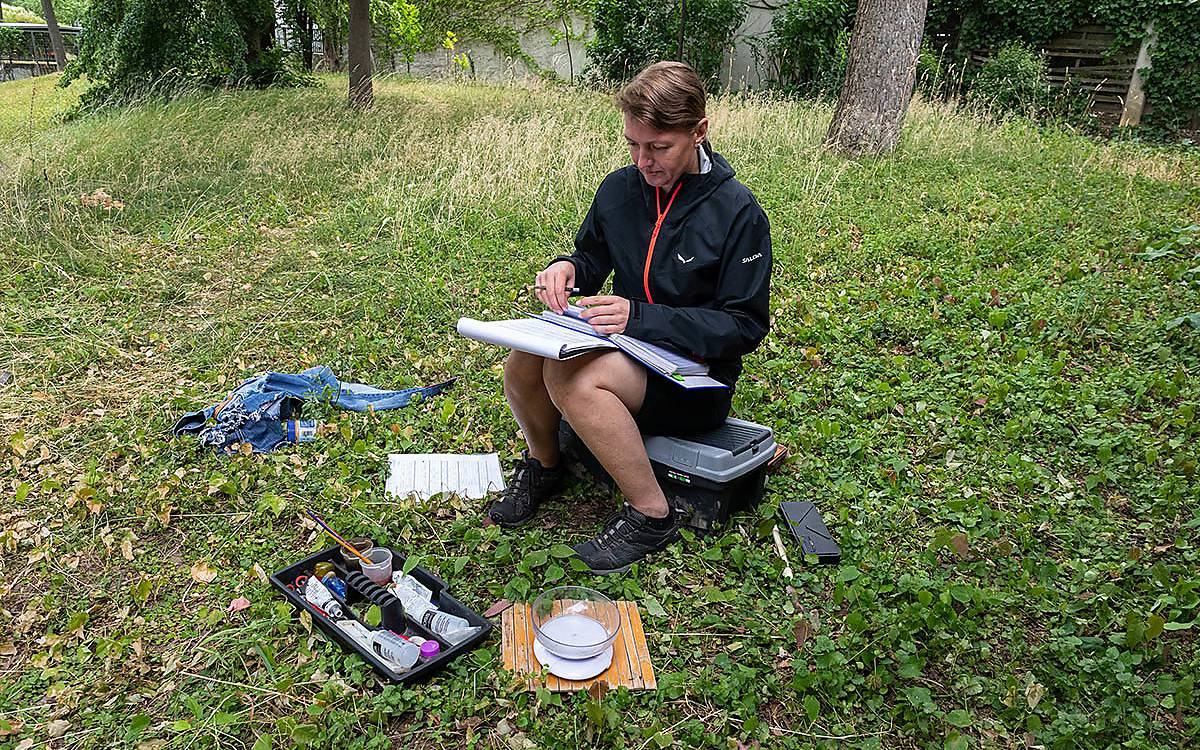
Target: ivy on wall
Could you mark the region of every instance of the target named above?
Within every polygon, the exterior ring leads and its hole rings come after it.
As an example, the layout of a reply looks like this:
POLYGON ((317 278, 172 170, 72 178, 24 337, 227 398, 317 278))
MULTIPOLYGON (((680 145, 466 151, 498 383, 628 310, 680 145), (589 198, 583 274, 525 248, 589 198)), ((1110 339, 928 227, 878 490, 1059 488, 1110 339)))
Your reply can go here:
POLYGON ((447 34, 453 35, 458 42, 484 42, 498 53, 523 62, 530 71, 542 72, 540 66, 522 46, 521 37, 531 32, 544 31, 557 41, 574 41, 581 37, 572 24, 577 17, 587 17, 592 11, 592 0, 413 0, 420 11, 421 25, 420 49, 436 49, 442 46, 447 34))
MULTIPOLYGON (((1178 131, 1200 112, 1200 0, 930 0, 926 25, 926 44, 945 44, 950 55, 962 61, 972 50, 997 50, 1013 41, 1037 46, 1084 24, 1097 24, 1112 30, 1116 36, 1112 53, 1140 44, 1151 22, 1158 38, 1151 52, 1152 68, 1144 73, 1146 95, 1152 107, 1145 124, 1168 131, 1178 131)), ((838 52, 837 36, 852 26, 856 0, 790 0, 774 20, 770 45, 780 85, 801 91, 824 89, 820 77, 836 65, 838 52)))
POLYGON ((958 22, 957 50, 998 49, 1004 42, 1016 40, 1039 45, 1082 24, 1094 23, 1112 30, 1116 35, 1113 52, 1140 44, 1152 22, 1158 38, 1151 51, 1152 68, 1143 72, 1147 97, 1153 108, 1146 124, 1172 131, 1182 128, 1200 111, 1200 3, 1196 0, 947 0, 930 2, 930 30, 937 29, 954 37, 953 26, 958 22))

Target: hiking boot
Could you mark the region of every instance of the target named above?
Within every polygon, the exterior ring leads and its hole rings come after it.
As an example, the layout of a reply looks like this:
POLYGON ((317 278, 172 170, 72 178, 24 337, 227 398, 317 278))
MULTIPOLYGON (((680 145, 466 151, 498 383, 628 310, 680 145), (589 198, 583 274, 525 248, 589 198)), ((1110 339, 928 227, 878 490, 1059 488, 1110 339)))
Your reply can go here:
POLYGON ((505 528, 514 528, 529 523, 541 502, 560 493, 564 485, 565 474, 560 465, 552 469, 545 469, 539 461, 523 450, 521 459, 517 464, 513 474, 500 499, 492 504, 487 513, 492 522, 505 528))
POLYGON ((632 564, 641 560, 651 553, 662 550, 679 537, 679 523, 673 511, 669 511, 670 525, 663 530, 652 526, 650 519, 626 503, 622 508, 607 521, 604 528, 596 538, 576 545, 572 549, 588 565, 592 574, 601 575, 626 572, 632 564))

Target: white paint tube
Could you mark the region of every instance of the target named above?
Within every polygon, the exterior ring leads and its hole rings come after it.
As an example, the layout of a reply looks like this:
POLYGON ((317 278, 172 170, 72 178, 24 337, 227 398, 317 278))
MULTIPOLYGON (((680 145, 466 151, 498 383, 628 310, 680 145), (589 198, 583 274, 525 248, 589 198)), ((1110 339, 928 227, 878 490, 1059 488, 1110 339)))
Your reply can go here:
POLYGON ((326 586, 314 576, 309 576, 305 586, 304 597, 311 604, 319 608, 335 618, 343 617, 343 610, 340 604, 326 586))
POLYGON ((420 595, 427 601, 432 601, 433 595, 433 591, 410 574, 405 574, 399 570, 393 573, 392 580, 395 587, 405 587, 420 595))
POLYGON ((371 640, 370 631, 358 621, 349 619, 336 621, 337 627, 353 640, 366 650, 371 650, 371 640))
POLYGON ((457 631, 468 628, 471 624, 463 618, 441 611, 418 592, 406 586, 398 585, 394 587, 395 594, 401 601, 404 607, 406 616, 421 623, 427 629, 440 635, 444 635, 457 631))
POLYGON ((479 632, 483 628, 480 626, 473 626, 458 629, 443 634, 442 638, 452 645, 456 645, 467 640, 479 632))

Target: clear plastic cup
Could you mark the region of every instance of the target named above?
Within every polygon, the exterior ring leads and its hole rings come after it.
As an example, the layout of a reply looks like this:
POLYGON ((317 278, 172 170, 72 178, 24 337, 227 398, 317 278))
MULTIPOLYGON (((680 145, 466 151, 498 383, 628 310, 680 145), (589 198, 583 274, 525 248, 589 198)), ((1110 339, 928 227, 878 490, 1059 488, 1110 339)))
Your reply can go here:
POLYGON ((382 586, 390 582, 393 568, 393 555, 389 549, 381 547, 372 547, 363 554, 372 562, 368 564, 360 560, 359 564, 364 575, 373 582, 382 586))

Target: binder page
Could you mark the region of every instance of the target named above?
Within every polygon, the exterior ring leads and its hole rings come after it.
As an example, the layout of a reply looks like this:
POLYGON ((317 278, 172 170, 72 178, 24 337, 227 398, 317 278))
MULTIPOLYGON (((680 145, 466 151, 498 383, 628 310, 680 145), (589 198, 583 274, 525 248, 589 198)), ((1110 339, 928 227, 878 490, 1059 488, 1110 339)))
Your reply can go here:
MULTIPOLYGON (((696 361, 674 350, 623 334, 613 334, 602 338, 608 338, 624 351, 647 366, 664 374, 704 375, 709 371, 707 365, 696 361)), ((582 308, 573 305, 568 307, 566 314, 560 315, 546 311, 536 317, 561 327, 582 332, 594 336, 599 336, 581 316, 582 308)))
POLYGON ((612 343, 594 336, 532 318, 498 321, 480 321, 468 318, 460 318, 457 327, 458 333, 468 338, 488 343, 497 344, 547 358, 559 360, 597 349, 616 348, 612 343))

